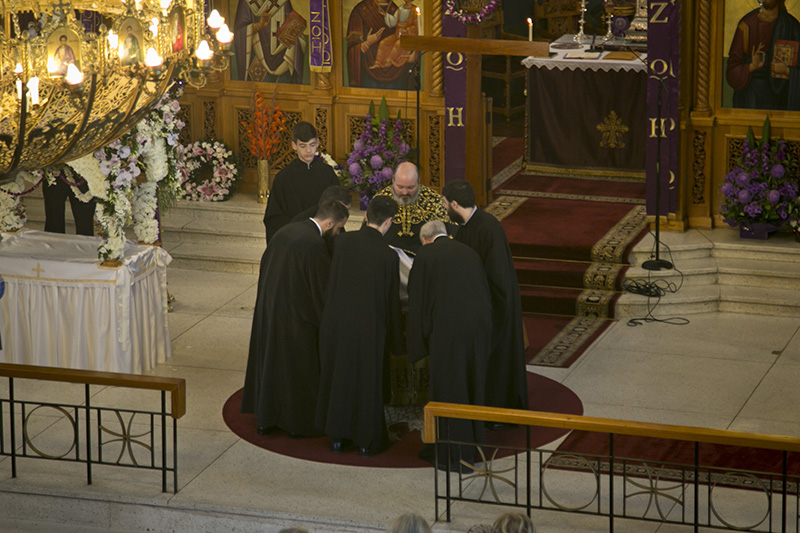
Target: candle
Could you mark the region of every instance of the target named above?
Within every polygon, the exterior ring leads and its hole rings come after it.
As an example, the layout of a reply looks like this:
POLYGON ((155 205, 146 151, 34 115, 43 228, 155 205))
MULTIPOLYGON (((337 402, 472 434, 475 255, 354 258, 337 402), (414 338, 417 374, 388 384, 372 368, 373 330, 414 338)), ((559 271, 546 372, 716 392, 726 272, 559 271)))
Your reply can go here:
POLYGON ((150 47, 147 51, 145 59, 145 65, 148 67, 158 67, 163 64, 163 60, 153 47, 150 47))
POLYGON ((220 16, 219 12, 215 8, 210 14, 207 20, 207 22, 210 28, 215 29, 220 28, 224 21, 224 18, 220 16))
POLYGON ((27 85, 32 105, 39 105, 39 77, 33 77, 29 79, 27 85))
POLYGON ((528 33, 529 41, 532 41, 533 34, 533 30, 532 19, 530 18, 527 19, 528 27, 528 33))
POLYGON ((107 37, 109 48, 111 50, 115 50, 118 48, 119 40, 119 36, 112 31, 114 30, 109 30, 107 37))
POLYGON ((421 24, 420 17, 420 9, 419 7, 415 7, 417 23, 417 35, 421 34, 420 28, 421 24))
POLYGON ((216 38, 219 43, 224 44, 229 44, 233 39, 234 35, 229 30, 227 24, 223 23, 220 27, 216 34, 216 38))
POLYGON ((68 66, 66 78, 67 83, 71 85, 77 85, 83 82, 84 76, 82 73, 74 64, 70 63, 68 66))

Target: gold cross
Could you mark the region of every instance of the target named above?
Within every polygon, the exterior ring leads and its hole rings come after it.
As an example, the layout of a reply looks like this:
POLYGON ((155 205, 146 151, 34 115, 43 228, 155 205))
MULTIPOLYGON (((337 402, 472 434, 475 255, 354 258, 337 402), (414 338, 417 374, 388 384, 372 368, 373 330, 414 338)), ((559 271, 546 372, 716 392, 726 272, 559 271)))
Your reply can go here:
POLYGON ((622 136, 629 131, 628 126, 624 125, 613 109, 607 118, 600 124, 596 126, 597 130, 602 133, 602 139, 600 143, 600 147, 619 148, 624 148, 625 144, 622 140, 622 136))
POLYGON ((37 262, 37 264, 36 268, 32 269, 33 271, 37 273, 37 278, 39 278, 41 273, 45 271, 45 270, 40 268, 40 263, 37 262))

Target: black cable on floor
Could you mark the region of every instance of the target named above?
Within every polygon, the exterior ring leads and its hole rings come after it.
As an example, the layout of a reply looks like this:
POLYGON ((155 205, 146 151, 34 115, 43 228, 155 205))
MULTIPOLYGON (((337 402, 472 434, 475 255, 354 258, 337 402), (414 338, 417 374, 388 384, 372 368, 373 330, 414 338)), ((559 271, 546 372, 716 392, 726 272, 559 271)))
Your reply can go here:
MULTIPOLYGON (((647 305, 647 314, 643 317, 632 318, 628 320, 627 326, 638 326, 644 323, 656 322, 660 322, 672 325, 685 325, 689 323, 688 319, 681 317, 674 317, 666 319, 658 319, 652 314, 660 302, 661 298, 668 293, 677 293, 683 285, 684 276, 682 272, 673 266, 673 268, 680 276, 680 281, 677 285, 673 282, 662 278, 652 280, 652 271, 648 271, 648 279, 645 281, 624 279, 622 286, 622 290, 636 294, 647 296, 648 300, 647 305), (652 298, 656 299, 655 303, 651 304, 652 298)), ((661 243, 667 250, 671 263, 675 265, 671 250, 667 245, 661 243)), ((650 255, 655 256, 655 251, 650 255)), ((659 242, 654 245, 658 246, 659 242)))

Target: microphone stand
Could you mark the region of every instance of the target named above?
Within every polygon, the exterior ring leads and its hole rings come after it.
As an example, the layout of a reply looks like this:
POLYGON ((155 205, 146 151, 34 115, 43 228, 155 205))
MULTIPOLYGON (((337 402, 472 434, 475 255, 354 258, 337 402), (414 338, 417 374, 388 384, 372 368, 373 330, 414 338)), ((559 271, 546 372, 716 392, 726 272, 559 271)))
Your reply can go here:
POLYGON ((661 139, 663 134, 662 109, 662 91, 664 84, 663 78, 655 78, 659 81, 657 97, 657 120, 658 128, 656 144, 656 186, 655 231, 656 249, 655 254, 655 258, 644 262, 641 268, 652 271, 673 269, 672 263, 666 260, 660 259, 660 213, 661 191, 661 139))

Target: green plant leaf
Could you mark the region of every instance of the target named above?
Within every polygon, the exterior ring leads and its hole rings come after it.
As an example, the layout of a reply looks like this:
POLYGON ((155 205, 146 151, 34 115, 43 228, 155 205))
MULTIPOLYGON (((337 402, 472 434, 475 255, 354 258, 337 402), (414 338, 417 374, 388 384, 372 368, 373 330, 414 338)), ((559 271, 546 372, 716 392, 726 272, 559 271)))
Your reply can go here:
POLYGON ((769 143, 770 137, 770 120, 768 114, 765 119, 763 124, 761 141, 763 146, 763 143, 769 143))
POLYGON ((378 118, 382 120, 387 119, 388 121, 389 115, 388 106, 385 97, 382 97, 382 98, 378 115, 378 118))

